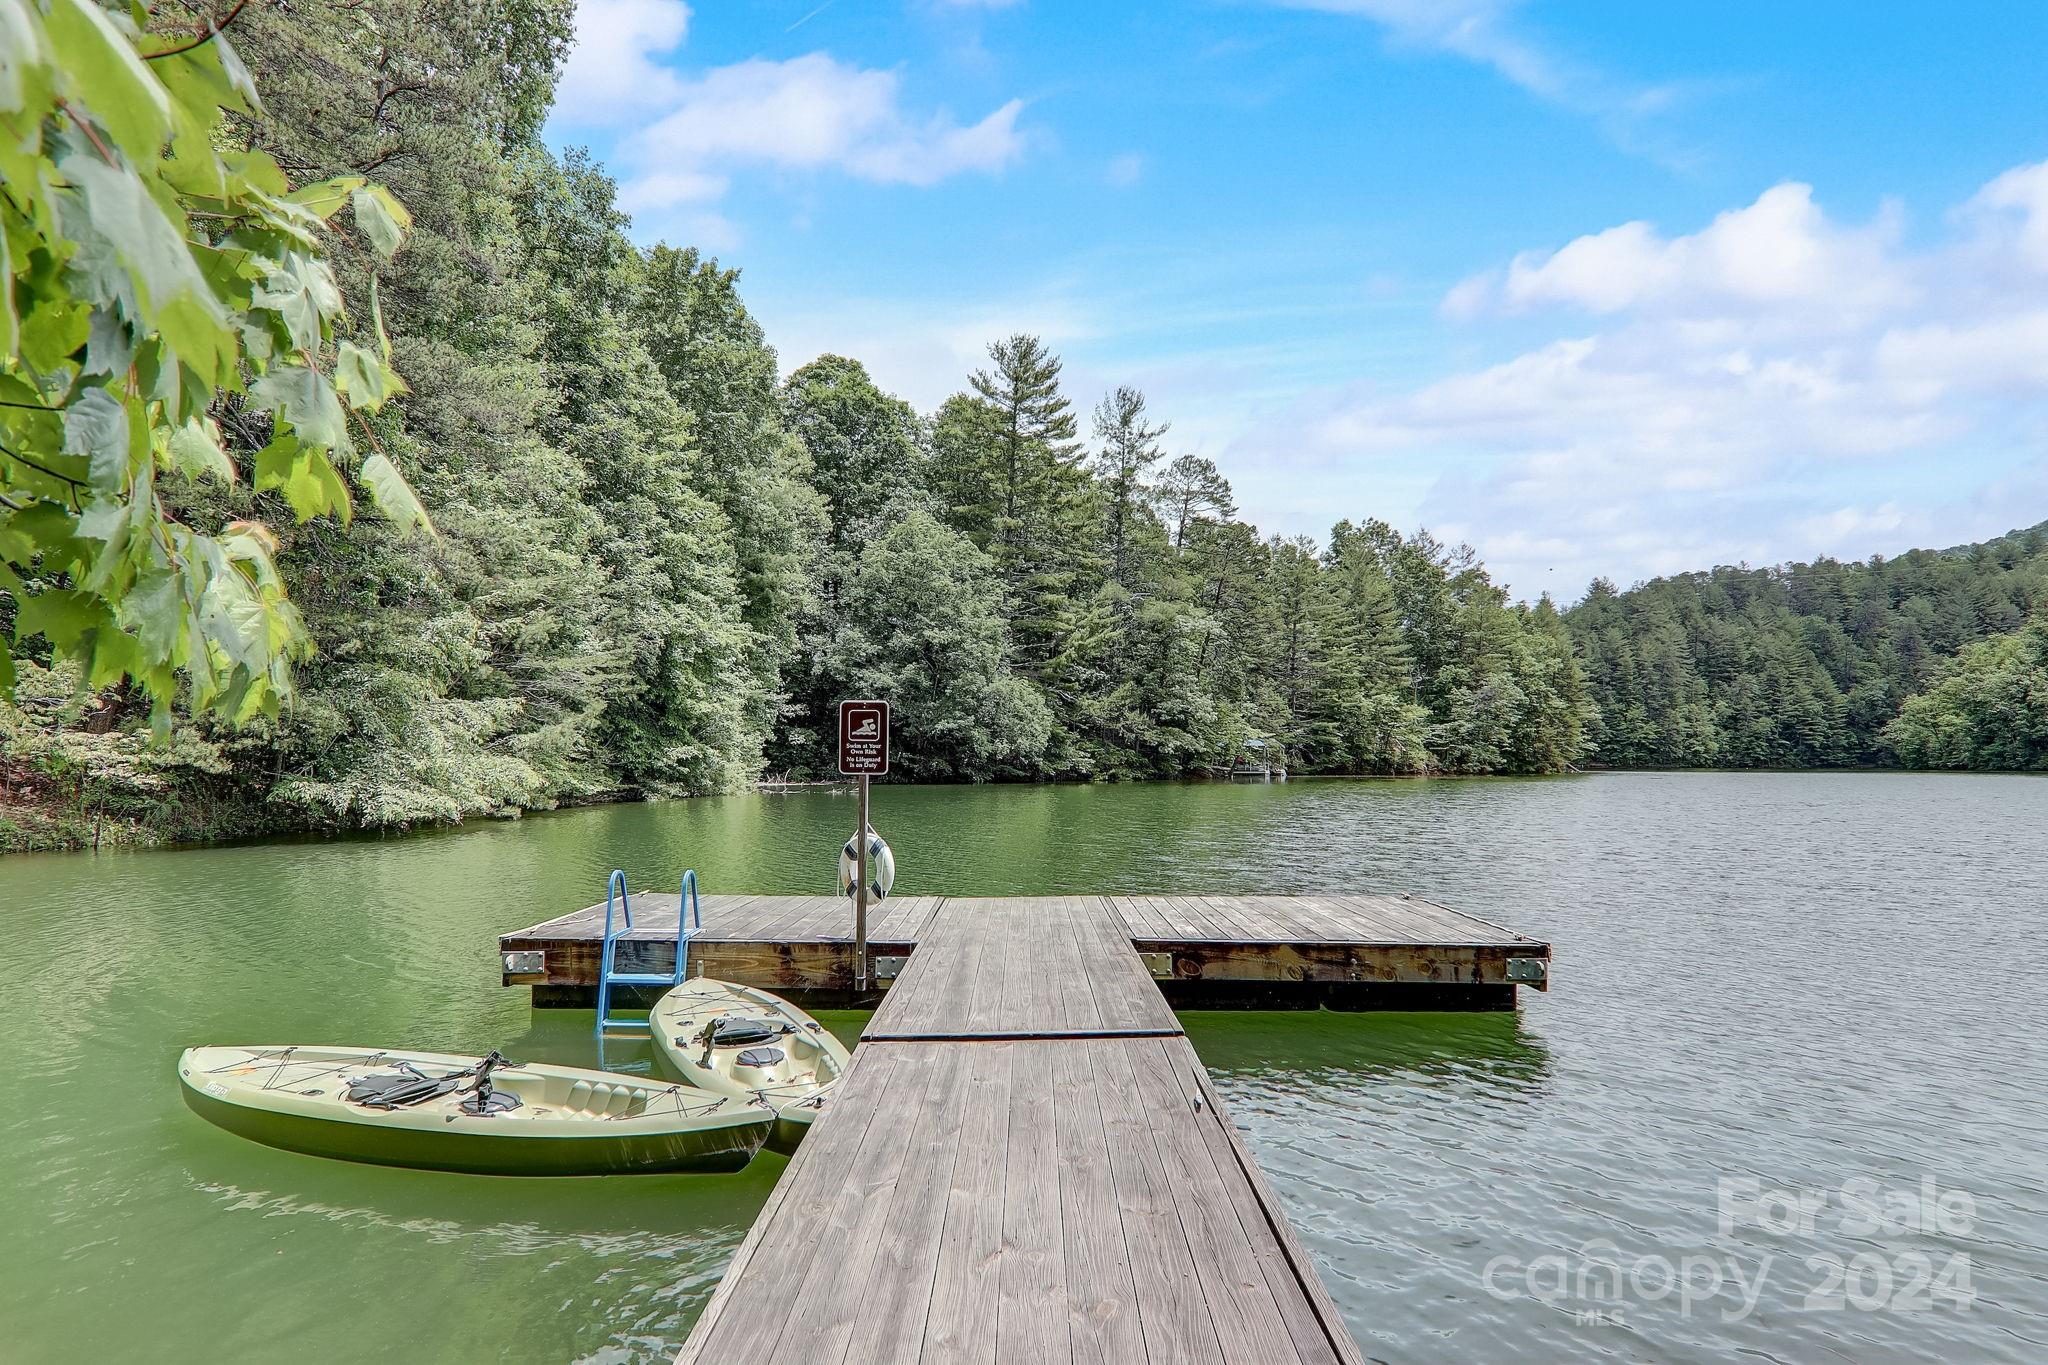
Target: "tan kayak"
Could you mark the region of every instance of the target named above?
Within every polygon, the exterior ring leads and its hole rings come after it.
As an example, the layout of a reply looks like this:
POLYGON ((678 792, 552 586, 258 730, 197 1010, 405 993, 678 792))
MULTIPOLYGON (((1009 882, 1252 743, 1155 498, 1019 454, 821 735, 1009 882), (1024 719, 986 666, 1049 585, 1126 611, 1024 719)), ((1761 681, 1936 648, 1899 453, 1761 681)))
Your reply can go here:
POLYGON ((320 1156, 398 1166, 505 1175, 571 1175, 739 1170, 765 1141, 775 1121, 771 1109, 749 1099, 641 1078, 556 1065, 382 1049, 304 1046, 190 1048, 179 1059, 179 1074, 188 1105, 228 1131, 274 1146, 320 1156))
POLYGON ((776 994, 700 976, 667 991, 650 1012, 651 1035, 664 1062, 701 1090, 761 1101, 775 1110, 776 1123, 767 1143, 771 1150, 791 1154, 826 1102, 829 1090, 850 1063, 849 1051, 817 1021, 776 994))

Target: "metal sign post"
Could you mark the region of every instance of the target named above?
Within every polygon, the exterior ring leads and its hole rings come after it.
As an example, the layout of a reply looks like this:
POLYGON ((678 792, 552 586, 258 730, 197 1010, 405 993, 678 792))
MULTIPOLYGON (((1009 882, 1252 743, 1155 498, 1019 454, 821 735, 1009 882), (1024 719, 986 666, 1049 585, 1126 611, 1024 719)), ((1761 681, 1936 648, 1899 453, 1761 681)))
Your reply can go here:
POLYGON ((839 703, 839 773, 858 779, 858 824, 856 833, 855 950, 855 990, 865 993, 871 976, 866 924, 869 880, 869 777, 888 773, 890 717, 889 703, 877 700, 850 700, 839 703))
POLYGON ((869 960, 867 933, 868 868, 869 776, 863 773, 858 778, 857 882, 855 918, 856 956, 855 960, 856 990, 863 993, 868 990, 869 960))

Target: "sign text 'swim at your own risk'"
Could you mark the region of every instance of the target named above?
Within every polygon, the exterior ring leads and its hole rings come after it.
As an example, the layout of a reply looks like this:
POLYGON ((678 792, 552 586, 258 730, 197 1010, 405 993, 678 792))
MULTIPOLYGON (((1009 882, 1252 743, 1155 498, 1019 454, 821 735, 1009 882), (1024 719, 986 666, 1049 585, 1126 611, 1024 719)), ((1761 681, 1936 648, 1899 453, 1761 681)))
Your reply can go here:
POLYGON ((839 703, 839 773, 848 776, 885 776, 889 769, 889 738, 890 722, 889 703, 877 700, 850 700, 839 703))

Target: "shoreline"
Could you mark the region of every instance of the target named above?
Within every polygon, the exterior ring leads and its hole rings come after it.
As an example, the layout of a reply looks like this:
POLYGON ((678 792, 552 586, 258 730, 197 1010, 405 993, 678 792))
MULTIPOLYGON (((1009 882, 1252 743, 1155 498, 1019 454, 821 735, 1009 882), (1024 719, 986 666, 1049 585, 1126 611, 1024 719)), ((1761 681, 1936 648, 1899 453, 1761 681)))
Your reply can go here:
MULTIPOLYGON (((781 795, 838 791, 851 795, 851 779, 785 780, 768 779, 732 791, 659 796, 623 792, 540 807, 516 808, 463 820, 370 828, 328 829, 300 826, 261 827, 255 821, 245 832, 186 839, 151 825, 147 817, 59 810, 29 802, 0 799, 0 856, 135 850, 213 849, 250 845, 432 837, 455 834, 490 825, 536 819, 607 806, 698 800, 737 795, 781 795)), ((1204 774, 1095 781, 1075 779, 937 783, 926 782, 884 783, 880 785, 1035 788, 1184 785, 1257 785, 1331 781, 1386 782, 1549 780, 1632 774, 1727 774, 1832 775, 1865 774, 2048 777, 2048 771, 2025 769, 1936 769, 1881 765, 1847 765, 1820 767, 1610 767, 1592 765, 1554 773, 1413 773, 1401 774, 1329 773, 1229 776, 1204 774)))

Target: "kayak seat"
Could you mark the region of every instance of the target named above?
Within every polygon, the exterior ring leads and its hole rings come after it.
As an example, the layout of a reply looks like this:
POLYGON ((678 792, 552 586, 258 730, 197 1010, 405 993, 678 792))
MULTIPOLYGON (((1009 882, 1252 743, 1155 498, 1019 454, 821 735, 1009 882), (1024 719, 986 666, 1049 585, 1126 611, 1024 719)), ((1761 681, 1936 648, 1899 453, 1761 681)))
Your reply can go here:
POLYGON ((460 1073, 439 1077, 429 1076, 409 1066, 405 1072, 373 1073, 348 1079, 344 1093, 346 1101, 368 1108, 390 1110, 415 1106, 455 1091, 466 1078, 460 1073))
POLYGON ((711 1024, 711 1041, 716 1047, 747 1047, 770 1042, 788 1032, 788 1027, 778 1021, 740 1016, 721 1016, 711 1024))

